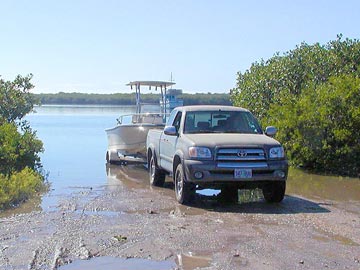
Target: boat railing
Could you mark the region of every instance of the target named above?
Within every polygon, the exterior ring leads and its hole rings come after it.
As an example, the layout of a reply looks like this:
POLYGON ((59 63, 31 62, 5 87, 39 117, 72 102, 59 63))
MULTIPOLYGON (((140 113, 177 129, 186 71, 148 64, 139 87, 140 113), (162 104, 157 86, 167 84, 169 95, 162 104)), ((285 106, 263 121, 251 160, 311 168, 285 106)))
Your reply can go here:
POLYGON ((121 115, 117 120, 118 124, 138 124, 142 123, 146 124, 163 125, 166 123, 167 117, 170 115, 167 113, 135 113, 137 114, 133 114, 121 115))

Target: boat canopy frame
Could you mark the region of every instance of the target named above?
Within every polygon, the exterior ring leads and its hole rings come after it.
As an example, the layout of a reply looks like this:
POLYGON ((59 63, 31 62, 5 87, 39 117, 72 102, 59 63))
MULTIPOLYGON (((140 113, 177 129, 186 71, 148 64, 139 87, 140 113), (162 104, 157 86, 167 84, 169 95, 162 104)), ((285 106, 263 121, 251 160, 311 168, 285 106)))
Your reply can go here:
MULTIPOLYGON (((160 88, 161 94, 161 99, 164 103, 162 104, 166 104, 166 92, 168 87, 176 84, 175 82, 159 81, 132 81, 125 85, 132 87, 131 88, 132 90, 134 86, 135 87, 136 99, 136 113, 139 114, 141 113, 141 94, 140 90, 141 86, 148 86, 151 91, 151 87, 155 87, 155 92, 159 88, 160 88)), ((166 113, 166 108, 164 105, 163 111, 164 109, 163 113, 166 113)))

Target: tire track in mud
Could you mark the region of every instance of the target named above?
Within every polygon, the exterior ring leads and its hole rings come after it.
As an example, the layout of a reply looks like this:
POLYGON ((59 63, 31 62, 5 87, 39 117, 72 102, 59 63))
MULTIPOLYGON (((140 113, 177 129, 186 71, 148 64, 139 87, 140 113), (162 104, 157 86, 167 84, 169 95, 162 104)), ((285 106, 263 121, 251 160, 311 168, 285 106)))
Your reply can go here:
POLYGON ((352 207, 348 213, 346 203, 336 203, 328 201, 316 201, 294 196, 287 196, 281 205, 268 205, 261 200, 229 205, 219 204, 211 198, 198 197, 194 205, 188 206, 179 206, 174 200, 172 191, 165 189, 150 189, 143 187, 139 190, 129 190, 123 187, 110 190, 76 192, 63 199, 53 212, 34 212, 0 219, 1 258, 0 269, 60 269, 65 264, 80 260, 103 256, 150 259, 162 261, 167 260, 177 261, 178 269, 187 269, 179 265, 190 258, 203 258, 201 269, 320 269, 326 266, 331 269, 359 269, 359 261, 360 247, 344 239, 346 238, 358 244, 360 231, 354 231, 360 222, 359 217, 352 211, 360 205, 352 207))

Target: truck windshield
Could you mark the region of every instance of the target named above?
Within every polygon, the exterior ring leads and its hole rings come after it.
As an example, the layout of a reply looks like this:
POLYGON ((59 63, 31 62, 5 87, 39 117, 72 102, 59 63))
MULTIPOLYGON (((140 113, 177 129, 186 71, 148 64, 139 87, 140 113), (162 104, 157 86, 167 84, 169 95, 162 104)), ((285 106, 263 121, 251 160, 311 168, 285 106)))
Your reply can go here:
POLYGON ((261 134, 263 133, 260 126, 254 116, 250 112, 242 111, 218 111, 191 111, 186 113, 183 133, 187 134, 194 133, 236 133, 257 134, 261 134))

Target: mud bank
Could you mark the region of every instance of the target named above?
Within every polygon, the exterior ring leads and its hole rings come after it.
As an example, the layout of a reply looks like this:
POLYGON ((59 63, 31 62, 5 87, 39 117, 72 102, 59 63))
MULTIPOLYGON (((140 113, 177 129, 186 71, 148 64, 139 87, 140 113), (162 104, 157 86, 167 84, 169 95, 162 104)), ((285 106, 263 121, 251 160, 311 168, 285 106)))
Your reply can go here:
POLYGON ((165 188, 150 188, 147 182, 147 173, 143 168, 131 167, 108 166, 108 184, 101 186, 72 188, 70 192, 57 197, 54 204, 42 209, 38 208, 28 213, 3 213, 0 219, 0 269, 184 269, 356 269, 360 269, 360 204, 355 195, 348 200, 339 199, 313 194, 302 196, 289 193, 281 204, 266 204, 259 193, 242 193, 238 204, 222 204, 213 196, 198 195, 193 205, 189 206, 178 205, 175 200, 171 182, 167 182, 165 188))

